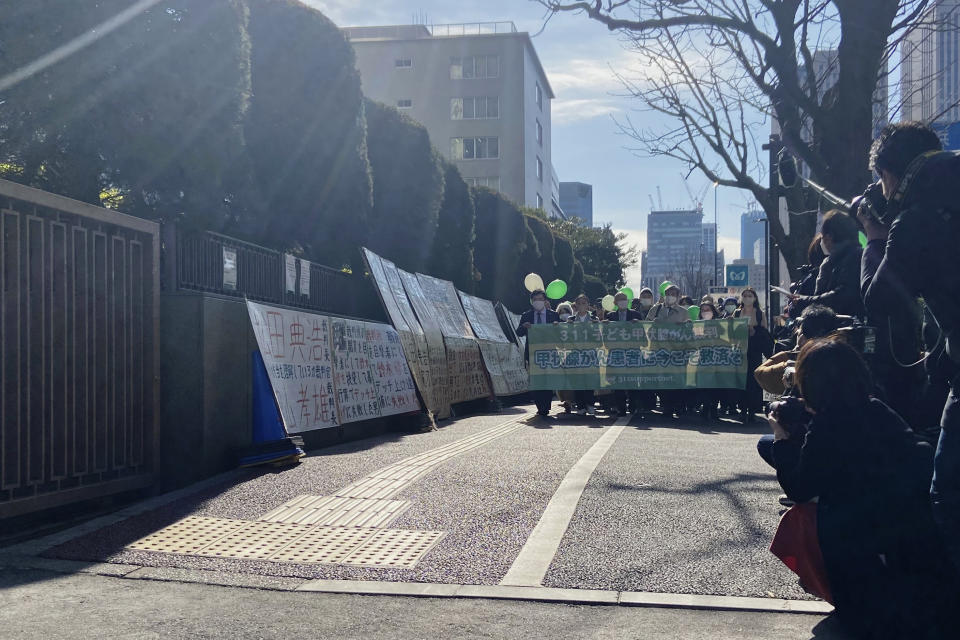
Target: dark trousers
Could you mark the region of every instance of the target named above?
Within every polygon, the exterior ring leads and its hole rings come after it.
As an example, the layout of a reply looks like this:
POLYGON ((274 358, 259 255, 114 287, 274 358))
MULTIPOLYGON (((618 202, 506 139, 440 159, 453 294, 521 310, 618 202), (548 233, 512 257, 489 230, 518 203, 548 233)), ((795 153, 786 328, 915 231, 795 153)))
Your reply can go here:
POLYGON ((575 392, 575 402, 577 409, 584 409, 593 407, 595 400, 595 394, 593 390, 579 390, 575 392))
POLYGON ((934 461, 934 472, 931 487, 931 496, 934 515, 941 532, 942 538, 947 547, 956 569, 960 573, 960 396, 960 375, 954 377, 941 419, 941 431, 934 461))
POLYGON ((550 410, 554 393, 553 391, 546 391, 539 390, 530 392, 536 405, 538 412, 547 412, 550 410))
POLYGON ((775 438, 773 434, 768 434, 761 437, 757 444, 758 453, 763 460, 770 466, 776 469, 773 456, 773 445, 775 438))

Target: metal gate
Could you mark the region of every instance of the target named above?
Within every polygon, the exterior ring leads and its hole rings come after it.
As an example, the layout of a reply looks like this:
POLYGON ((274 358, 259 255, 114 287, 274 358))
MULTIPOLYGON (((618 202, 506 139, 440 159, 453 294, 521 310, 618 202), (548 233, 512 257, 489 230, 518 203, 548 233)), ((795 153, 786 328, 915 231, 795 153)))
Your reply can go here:
POLYGON ((157 451, 157 350, 159 275, 159 225, 0 179, 0 483, 0 518, 150 485, 157 451))

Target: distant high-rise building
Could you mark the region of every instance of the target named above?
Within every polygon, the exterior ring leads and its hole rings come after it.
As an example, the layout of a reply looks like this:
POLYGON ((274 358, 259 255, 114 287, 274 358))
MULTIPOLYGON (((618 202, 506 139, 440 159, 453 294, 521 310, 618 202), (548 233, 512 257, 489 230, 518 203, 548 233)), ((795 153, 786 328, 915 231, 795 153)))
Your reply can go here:
POLYGON ((716 279, 715 281, 717 286, 724 286, 725 280, 725 250, 721 249, 718 253, 716 279))
POLYGON ((559 182, 559 195, 560 207, 567 218, 575 217, 583 220, 583 225, 589 227, 593 226, 593 200, 592 185, 579 182, 559 182))
MULTIPOLYGON (((678 210, 674 211, 653 211, 648 215, 647 230, 647 269, 642 272, 643 285, 650 287, 655 291, 662 281, 671 280, 683 288, 697 285, 680 282, 696 280, 692 276, 704 269, 703 250, 704 226, 702 222, 703 215, 701 210, 678 210)), ((711 265, 705 275, 706 285, 710 282, 711 265)), ((696 294, 696 291, 685 291, 685 293, 696 294)))
POLYGON ((901 72, 900 89, 903 103, 901 112, 903 121, 920 120, 935 124, 946 125, 960 121, 960 0, 934 0, 914 26, 907 34, 901 45, 901 72))
MULTIPOLYGON (((764 212, 760 210, 754 210, 741 214, 740 259, 754 259, 755 255, 755 245, 759 240, 762 246, 765 239, 765 225, 759 221, 765 218, 764 212)), ((765 256, 765 246, 763 253, 765 256)))
MULTIPOLYGON (((715 269, 720 263, 720 257, 717 248, 717 226, 713 223, 703 223, 702 228, 703 235, 702 236, 703 260, 708 273, 713 274, 715 269)), ((715 274, 708 276, 709 284, 716 285, 722 282, 722 279, 718 279, 715 274)))
POLYGON ((551 163, 551 100, 555 97, 528 33, 518 32, 512 22, 447 25, 402 25, 375 27, 347 27, 342 30, 354 48, 365 95, 401 110, 425 126, 435 147, 456 164, 468 184, 493 188, 521 205, 543 209, 551 215, 560 215, 559 184, 551 163))

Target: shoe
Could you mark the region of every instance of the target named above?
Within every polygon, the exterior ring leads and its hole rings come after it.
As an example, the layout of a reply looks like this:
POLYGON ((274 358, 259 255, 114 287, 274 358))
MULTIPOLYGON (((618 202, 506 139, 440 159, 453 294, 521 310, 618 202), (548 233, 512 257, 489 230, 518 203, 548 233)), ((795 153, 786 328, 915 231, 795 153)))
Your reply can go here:
POLYGON ((585 410, 587 415, 591 416, 595 416, 596 414, 594 407, 589 407, 585 410))
POLYGON ((549 410, 538 410, 537 413, 538 416, 548 416, 549 414, 549 410))
POLYGON ((786 507, 793 507, 796 503, 785 494, 781 494, 778 498, 779 504, 786 507))

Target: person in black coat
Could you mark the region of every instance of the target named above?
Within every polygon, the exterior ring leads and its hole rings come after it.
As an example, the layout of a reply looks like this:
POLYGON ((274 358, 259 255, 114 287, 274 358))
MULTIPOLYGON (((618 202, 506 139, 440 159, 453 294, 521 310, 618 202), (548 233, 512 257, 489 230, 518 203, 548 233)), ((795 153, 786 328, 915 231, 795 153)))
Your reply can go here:
POLYGON ((918 437, 892 409, 870 395, 872 385, 866 363, 856 351, 840 339, 826 338, 807 342, 798 356, 795 379, 807 412, 812 415, 806 430, 793 428, 787 412, 776 406, 769 420, 775 436, 773 455, 779 481, 786 495, 798 503, 817 499, 817 532, 829 584, 839 620, 859 637, 880 638, 941 638, 948 629, 944 605, 956 597, 956 585, 943 562, 945 550, 936 531, 928 494, 933 461, 933 447, 918 437))
POLYGON ((950 551, 955 568, 960 576, 960 340, 960 271, 957 267, 957 248, 960 244, 960 153, 943 151, 937 134, 921 122, 888 124, 881 132, 870 150, 870 166, 879 176, 882 195, 875 202, 871 195, 877 191, 874 185, 854 204, 868 240, 866 252, 871 256, 863 260, 864 278, 872 277, 863 294, 867 310, 876 310, 894 304, 905 296, 922 297, 936 325, 937 342, 945 347, 944 374, 950 378, 950 392, 944 405, 931 489, 934 511, 950 551))
MULTIPOLYGON (((521 337, 527 336, 529 327, 535 324, 551 324, 560 322, 559 314, 546 307, 546 296, 544 290, 535 290, 530 294, 530 299, 532 308, 522 314, 519 325, 516 329, 517 335, 521 337)), ((531 394, 536 405, 538 415, 545 416, 549 414, 554 392, 550 390, 534 390, 531 394)), ((524 353, 525 361, 529 363, 529 339, 524 353)))
MULTIPOLYGON (((626 293, 618 292, 614 298, 614 302, 617 307, 617 309, 606 314, 605 320, 611 322, 636 322, 644 319, 641 313, 635 310, 629 308, 629 301, 626 293)), ((617 412, 623 414, 627 413, 627 402, 628 396, 627 391, 622 389, 614 390, 614 405, 617 412)), ((639 408, 640 400, 636 391, 631 390, 629 395, 632 407, 635 411, 639 408)))
POLYGON ((830 210, 824 216, 821 233, 821 247, 826 256, 819 269, 814 294, 809 296, 796 294, 790 296, 791 307, 796 309, 798 313, 811 304, 820 304, 833 309, 836 314, 860 317, 864 315, 860 289, 860 266, 862 250, 859 245, 857 223, 855 219, 839 210, 830 210))

